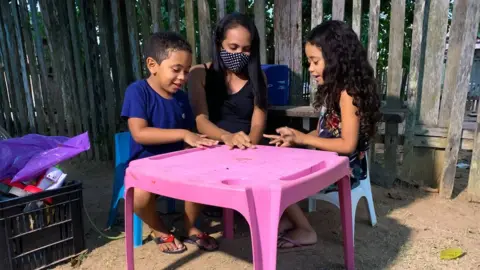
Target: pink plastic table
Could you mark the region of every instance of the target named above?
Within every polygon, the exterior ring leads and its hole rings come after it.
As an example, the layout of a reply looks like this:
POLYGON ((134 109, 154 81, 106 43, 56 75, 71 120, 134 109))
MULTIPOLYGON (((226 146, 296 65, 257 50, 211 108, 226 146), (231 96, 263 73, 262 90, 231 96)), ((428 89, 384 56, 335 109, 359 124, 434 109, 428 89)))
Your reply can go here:
POLYGON ((127 266, 129 270, 134 270, 132 225, 133 197, 133 188, 137 188, 168 197, 227 208, 236 210, 244 216, 250 226, 254 269, 261 270, 276 270, 277 236, 279 220, 283 212, 288 206, 314 194, 333 183, 338 182, 340 201, 345 263, 347 269, 354 269, 354 252, 352 231, 351 196, 349 176, 350 172, 348 158, 339 156, 334 153, 312 150, 263 146, 247 150, 229 150, 225 145, 209 149, 191 149, 152 157, 131 162, 126 172, 125 181, 125 223, 127 266))

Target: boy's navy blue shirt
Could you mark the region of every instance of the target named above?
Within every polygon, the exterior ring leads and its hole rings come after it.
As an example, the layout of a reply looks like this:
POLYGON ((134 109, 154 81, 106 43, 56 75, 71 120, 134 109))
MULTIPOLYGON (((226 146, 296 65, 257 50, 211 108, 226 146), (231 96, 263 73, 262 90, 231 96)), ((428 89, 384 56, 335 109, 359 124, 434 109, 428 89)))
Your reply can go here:
MULTIPOLYGON (((194 126, 194 119, 192 110, 186 93, 180 90, 170 99, 164 98, 152 89, 146 80, 140 80, 131 84, 126 91, 121 116, 126 119, 131 118, 140 118, 146 120, 149 127, 165 129, 185 129, 192 130, 194 126)), ((130 144, 130 157, 129 161, 161 154, 177 151, 184 149, 184 141, 167 144, 153 145, 143 145, 136 142, 132 138, 130 144)))

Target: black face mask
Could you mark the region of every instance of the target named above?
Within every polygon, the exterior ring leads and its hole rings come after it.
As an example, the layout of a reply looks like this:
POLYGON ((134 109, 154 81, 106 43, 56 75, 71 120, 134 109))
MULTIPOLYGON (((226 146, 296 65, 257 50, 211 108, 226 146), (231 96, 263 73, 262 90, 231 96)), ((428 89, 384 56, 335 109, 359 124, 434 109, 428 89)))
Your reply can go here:
POLYGON ((249 59, 249 55, 248 55, 244 53, 232 53, 225 51, 227 50, 222 49, 220 53, 220 55, 225 66, 231 71, 235 73, 238 73, 244 70, 244 68, 248 65, 249 59))

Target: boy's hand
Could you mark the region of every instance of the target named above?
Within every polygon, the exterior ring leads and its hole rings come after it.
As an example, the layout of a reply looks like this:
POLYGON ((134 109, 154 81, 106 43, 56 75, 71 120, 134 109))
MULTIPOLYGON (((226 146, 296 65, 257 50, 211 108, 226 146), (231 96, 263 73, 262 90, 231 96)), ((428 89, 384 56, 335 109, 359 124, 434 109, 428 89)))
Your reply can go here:
POLYGON ((218 141, 213 140, 206 138, 206 135, 200 135, 189 131, 185 134, 184 141, 187 145, 188 145, 192 147, 202 148, 214 146, 218 144, 218 141))
POLYGON ((252 144, 250 137, 242 131, 232 134, 227 134, 222 136, 222 141, 228 146, 232 149, 237 146, 239 149, 254 148, 256 147, 252 144))
POLYGON ((266 135, 265 133, 264 137, 269 139, 271 140, 268 144, 273 144, 278 147, 290 147, 303 144, 304 138, 306 134, 294 129, 286 127, 283 127, 276 130, 276 132, 280 135, 266 135))

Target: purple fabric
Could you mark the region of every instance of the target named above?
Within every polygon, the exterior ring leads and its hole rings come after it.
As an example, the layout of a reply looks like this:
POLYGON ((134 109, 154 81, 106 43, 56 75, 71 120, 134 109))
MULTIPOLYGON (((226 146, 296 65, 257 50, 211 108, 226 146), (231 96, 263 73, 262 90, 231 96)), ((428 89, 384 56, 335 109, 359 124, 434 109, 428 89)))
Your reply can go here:
POLYGON ((40 175, 49 168, 59 163, 75 156, 82 152, 90 149, 90 145, 88 133, 84 133, 72 138, 56 136, 44 136, 36 134, 30 134, 23 137, 0 141, 0 180, 11 178, 13 182, 28 180, 40 175))

